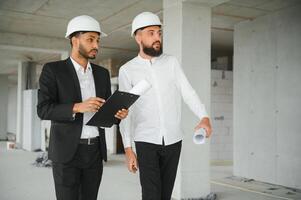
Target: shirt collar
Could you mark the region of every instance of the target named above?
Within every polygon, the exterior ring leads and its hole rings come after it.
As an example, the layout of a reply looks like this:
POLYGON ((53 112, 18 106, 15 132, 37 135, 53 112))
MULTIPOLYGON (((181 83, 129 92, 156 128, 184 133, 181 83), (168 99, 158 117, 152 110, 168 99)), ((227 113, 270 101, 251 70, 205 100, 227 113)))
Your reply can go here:
POLYGON ((141 58, 141 54, 140 56, 139 52, 137 58, 141 61, 145 62, 149 62, 154 63, 162 57, 163 53, 159 56, 157 57, 153 57, 151 60, 143 58, 142 56, 141 58))
MULTIPOLYGON (((84 68, 71 57, 70 58, 76 71, 80 71, 78 70, 84 71, 84 68)), ((88 61, 87 65, 87 69, 88 71, 92 71, 92 68, 90 62, 88 61)))

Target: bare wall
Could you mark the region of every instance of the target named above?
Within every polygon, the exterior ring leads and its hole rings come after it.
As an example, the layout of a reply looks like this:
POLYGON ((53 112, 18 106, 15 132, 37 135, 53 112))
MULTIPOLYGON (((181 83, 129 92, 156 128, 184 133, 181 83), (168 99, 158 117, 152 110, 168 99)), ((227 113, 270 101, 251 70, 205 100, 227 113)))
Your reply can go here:
POLYGON ((10 133, 16 134, 16 130, 17 108, 17 89, 16 85, 12 85, 14 86, 10 86, 8 90, 8 95, 7 120, 7 132, 10 133))
POLYGON ((245 177, 267 182, 298 188, 301 188, 301 159, 300 155, 301 149, 301 111, 300 107, 301 101, 301 15, 301 5, 277 12, 270 15, 258 18, 254 21, 242 22, 235 27, 234 36, 234 175, 245 177))
POLYGON ((8 97, 7 99, 8 91, 8 79, 6 75, 0 75, 0 140, 6 140, 7 138, 7 113, 8 97))

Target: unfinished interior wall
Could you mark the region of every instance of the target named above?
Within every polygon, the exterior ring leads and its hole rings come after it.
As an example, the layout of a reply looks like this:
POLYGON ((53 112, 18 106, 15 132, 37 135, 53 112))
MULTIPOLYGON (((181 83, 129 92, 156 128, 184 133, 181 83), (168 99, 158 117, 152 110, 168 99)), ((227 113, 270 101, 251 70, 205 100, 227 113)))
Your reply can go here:
POLYGON ((7 97, 8 93, 8 79, 6 75, 0 75, 0 112, 0 140, 6 140, 7 138, 7 111, 8 99, 7 97))
POLYGON ((17 109, 17 86, 15 85, 10 85, 8 89, 8 100, 7 115, 7 132, 12 134, 16 135, 16 131, 17 109))
POLYGON ((249 21, 238 24, 235 28, 234 35, 234 175, 240 176, 296 188, 301 188, 301 159, 300 155, 301 149, 301 125, 300 121, 301 117, 301 111, 300 107, 301 99, 301 14, 300 15, 301 5, 276 12, 267 16, 260 17, 253 21, 249 21))
POLYGON ((211 70, 211 120, 212 124, 213 132, 211 139, 210 154, 210 161, 233 161, 233 71, 211 70))

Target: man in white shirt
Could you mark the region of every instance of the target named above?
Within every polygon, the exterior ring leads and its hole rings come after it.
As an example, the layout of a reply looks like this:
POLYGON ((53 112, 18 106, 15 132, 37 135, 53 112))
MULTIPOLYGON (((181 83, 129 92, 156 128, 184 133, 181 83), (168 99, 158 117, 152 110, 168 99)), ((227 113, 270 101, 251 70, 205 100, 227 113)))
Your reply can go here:
POLYGON ((139 164, 140 180, 142 188, 142 200, 170 200, 174 184, 181 148, 182 135, 181 126, 181 97, 200 120, 195 130, 202 128, 206 130, 206 137, 211 136, 211 128, 210 121, 204 106, 200 101, 196 93, 189 83, 183 72, 179 63, 175 57, 170 55, 162 54, 161 37, 161 23, 159 19, 155 14, 148 12, 143 12, 135 17, 132 24, 132 35, 135 39, 140 49, 138 56, 134 58, 121 67, 119 74, 119 90, 128 91, 141 80, 145 80, 151 84, 151 89, 141 96, 133 106, 129 112, 129 116, 121 122, 120 127, 129 171, 135 173, 138 168, 137 160, 139 164), (137 153, 137 158, 131 147, 132 141, 134 139, 137 153))

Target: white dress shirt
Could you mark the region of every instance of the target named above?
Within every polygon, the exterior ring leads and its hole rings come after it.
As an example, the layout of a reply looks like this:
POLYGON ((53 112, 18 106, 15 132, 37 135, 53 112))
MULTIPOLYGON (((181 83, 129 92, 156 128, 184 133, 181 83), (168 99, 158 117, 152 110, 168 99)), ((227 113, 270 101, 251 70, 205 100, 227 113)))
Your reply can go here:
MULTIPOLYGON (((71 60, 76 71, 79 81, 82 99, 83 102, 91 97, 95 97, 96 96, 95 87, 94 76, 93 78, 92 68, 89 61, 87 65, 86 72, 83 67, 70 57, 71 60)), ((85 125, 91 118, 94 114, 93 112, 85 112, 83 115, 83 126, 81 136, 82 140, 83 139, 91 138, 99 136, 98 128, 93 126, 89 126, 85 125)))
POLYGON ((183 139, 181 124, 181 99, 183 98, 184 101, 200 120, 204 117, 208 117, 207 113, 204 106, 200 101, 194 89, 192 88, 182 70, 177 59, 173 56, 163 54, 150 60, 144 59, 139 55, 128 62, 121 67, 119 73, 119 89, 122 91, 128 91, 141 80, 147 80, 152 86, 150 90, 149 90, 139 98, 129 110, 129 114, 128 117, 121 121, 120 126, 123 142, 125 148, 131 146, 132 140, 146 142, 156 144, 162 144, 162 140, 164 137, 164 143, 167 145, 173 144, 183 139))

